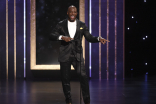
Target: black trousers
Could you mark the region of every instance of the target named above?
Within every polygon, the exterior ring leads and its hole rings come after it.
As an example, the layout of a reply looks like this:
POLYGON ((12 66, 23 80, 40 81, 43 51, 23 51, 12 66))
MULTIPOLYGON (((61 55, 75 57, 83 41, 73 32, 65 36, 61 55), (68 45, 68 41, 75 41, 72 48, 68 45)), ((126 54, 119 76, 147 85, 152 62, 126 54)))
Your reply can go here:
POLYGON ((68 62, 60 62, 60 69, 62 82, 63 90, 66 100, 66 103, 70 103, 72 102, 71 95, 70 81, 70 77, 71 65, 73 65, 74 69, 75 69, 79 77, 81 86, 83 98, 84 103, 90 103, 90 95, 89 91, 88 76, 87 78, 85 67, 84 62, 81 62, 81 74, 80 71, 80 61, 76 61, 78 60, 73 56, 75 55, 71 55, 68 62), (81 79, 80 77, 81 75, 81 79))

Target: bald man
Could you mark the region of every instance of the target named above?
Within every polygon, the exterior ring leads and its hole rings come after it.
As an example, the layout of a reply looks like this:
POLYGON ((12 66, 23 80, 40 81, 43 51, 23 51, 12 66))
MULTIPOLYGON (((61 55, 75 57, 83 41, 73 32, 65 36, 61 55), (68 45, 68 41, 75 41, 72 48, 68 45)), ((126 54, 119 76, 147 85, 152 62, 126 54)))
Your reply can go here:
POLYGON ((54 41, 58 40, 62 42, 61 43, 58 61, 60 62, 60 69, 62 82, 63 90, 66 100, 65 100, 67 104, 72 104, 71 94, 70 85, 70 74, 71 66, 72 64, 77 73, 80 79, 81 88, 82 90, 83 100, 85 104, 90 104, 90 97, 88 79, 86 73, 83 56, 83 51, 81 41, 82 41, 82 37, 84 36, 86 40, 93 43, 98 42, 102 42, 100 43, 104 44, 109 41, 101 37, 95 37, 90 34, 88 29, 86 25, 82 22, 77 19, 76 20, 77 12, 77 8, 74 6, 70 6, 67 11, 67 14, 68 18, 60 22, 59 22, 50 35, 50 40, 54 41), (81 73, 80 70, 80 63, 81 65, 81 73))

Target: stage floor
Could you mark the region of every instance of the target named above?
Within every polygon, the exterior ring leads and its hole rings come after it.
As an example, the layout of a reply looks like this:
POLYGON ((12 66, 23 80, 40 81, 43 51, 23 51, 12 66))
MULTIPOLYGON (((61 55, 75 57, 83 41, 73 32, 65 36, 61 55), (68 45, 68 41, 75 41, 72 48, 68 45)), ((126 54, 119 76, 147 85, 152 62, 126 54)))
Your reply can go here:
MULTIPOLYGON (((96 80, 91 80, 89 81, 90 89, 91 100, 91 104, 156 104, 156 78, 149 78, 146 75, 142 78, 133 78, 122 80, 100 80, 102 81, 96 80)), ((66 104, 62 89, 62 86, 60 81, 36 81, 18 80, 14 81, 12 80, 5 81, 7 80, 1 80, 0 83, 0 104, 66 104)), ((71 81, 71 88, 73 104, 80 104, 79 97, 79 86, 80 86, 78 81, 71 81)))

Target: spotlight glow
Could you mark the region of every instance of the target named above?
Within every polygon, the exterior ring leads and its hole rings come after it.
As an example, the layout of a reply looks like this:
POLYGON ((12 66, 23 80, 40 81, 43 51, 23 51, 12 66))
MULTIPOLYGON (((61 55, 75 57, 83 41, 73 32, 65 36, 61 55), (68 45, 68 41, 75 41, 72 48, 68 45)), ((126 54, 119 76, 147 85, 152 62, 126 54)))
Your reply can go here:
POLYGON ((131 28, 128 27, 127 29, 129 30, 131 28))
POLYGON ((144 64, 147 65, 147 63, 144 64))
POLYGON ((134 18, 134 16, 131 17, 134 18))
POLYGON ((145 40, 144 36, 143 39, 144 40, 145 40))
POLYGON ((24 0, 24 78, 26 78, 26 0, 24 0))
POLYGON ((145 37, 148 38, 148 36, 145 37))
MULTIPOLYGON (((92 9, 91 11, 92 7, 92 3, 91 5, 92 1, 93 0, 90 0, 89 7, 89 29, 90 35, 92 33, 92 29, 90 28, 92 28, 92 24, 91 19, 92 21, 91 15, 92 17, 92 9)), ((89 71, 90 75, 89 75, 91 78, 91 43, 89 43, 89 71)))

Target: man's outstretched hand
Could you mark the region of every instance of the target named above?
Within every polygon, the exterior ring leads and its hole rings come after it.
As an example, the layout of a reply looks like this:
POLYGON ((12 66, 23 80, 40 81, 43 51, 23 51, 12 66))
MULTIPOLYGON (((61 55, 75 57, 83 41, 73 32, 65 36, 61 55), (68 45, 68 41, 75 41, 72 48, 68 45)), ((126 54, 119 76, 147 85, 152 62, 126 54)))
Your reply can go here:
POLYGON ((74 39, 66 36, 62 36, 62 38, 60 38, 66 42, 68 42, 74 39))
POLYGON ((102 44, 105 44, 106 42, 110 42, 110 41, 100 37, 99 39, 102 44))

